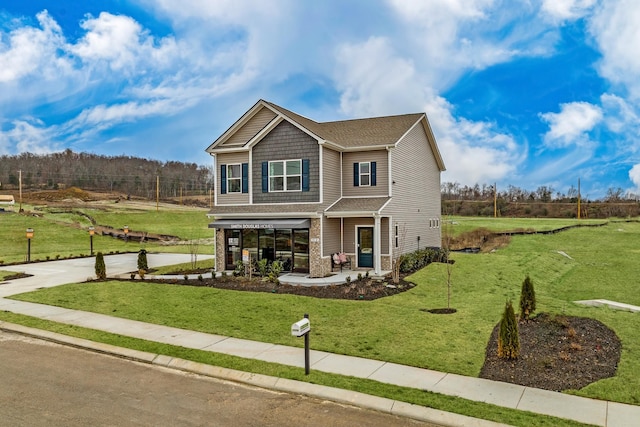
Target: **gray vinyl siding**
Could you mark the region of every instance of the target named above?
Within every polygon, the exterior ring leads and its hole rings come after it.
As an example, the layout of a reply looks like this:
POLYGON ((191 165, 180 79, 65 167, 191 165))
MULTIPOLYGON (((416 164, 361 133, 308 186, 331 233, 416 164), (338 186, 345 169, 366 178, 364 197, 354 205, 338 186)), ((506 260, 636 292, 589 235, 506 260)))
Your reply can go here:
POLYGON ((254 203, 319 203, 319 146, 317 141, 287 121, 283 121, 273 129, 258 143, 253 147, 252 156, 253 163, 251 167, 253 176, 252 178, 253 198, 254 203), (262 161, 287 160, 288 159, 309 159, 309 191, 262 193, 262 161))
POLYGON ((232 153, 218 154, 216 157, 216 181, 217 203, 219 205, 248 204, 250 200, 248 193, 234 193, 220 194, 221 184, 221 176, 220 171, 221 165, 249 163, 249 156, 248 152, 243 152, 241 153, 232 153))
POLYGON ((340 224, 340 218, 329 218, 323 217, 323 231, 322 235, 323 241, 323 252, 322 256, 328 256, 334 253, 341 251, 340 224))
POLYGON ((323 147, 322 157, 323 161, 323 206, 329 206, 339 199, 341 195, 341 172, 340 153, 336 151, 323 147))
POLYGON ((383 217, 381 220, 381 248, 380 253, 383 255, 390 255, 389 248, 389 218, 383 217))
POLYGON ((440 180, 440 171, 430 147, 421 121, 398 143, 397 147, 391 150, 392 166, 392 199, 382 213, 392 217, 391 227, 395 228, 396 223, 399 227, 400 242, 399 247, 404 253, 413 251, 420 248, 441 246, 441 229, 430 225, 430 220, 440 219, 441 213, 440 180), (418 235, 420 239, 418 244, 418 235))
POLYGON ((243 146, 276 117, 276 114, 268 108, 263 108, 258 112, 254 116, 226 141, 220 146, 223 147, 243 146))
POLYGON ((342 171, 343 191, 343 195, 347 197, 352 196, 370 197, 371 196, 384 196, 388 195, 388 154, 387 150, 372 150, 374 151, 356 152, 349 152, 343 153, 343 166, 342 171), (364 186, 354 187, 354 171, 353 164, 357 162, 376 162, 376 186, 364 186))

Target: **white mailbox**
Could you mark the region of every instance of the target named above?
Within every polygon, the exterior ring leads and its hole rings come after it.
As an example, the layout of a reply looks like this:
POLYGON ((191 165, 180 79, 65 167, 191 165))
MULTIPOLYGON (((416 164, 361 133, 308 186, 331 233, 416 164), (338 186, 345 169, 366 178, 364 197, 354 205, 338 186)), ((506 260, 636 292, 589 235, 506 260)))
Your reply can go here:
POLYGON ((305 318, 303 318, 303 319, 291 325, 291 332, 292 336, 300 337, 304 335, 310 331, 310 324, 309 319, 305 318))

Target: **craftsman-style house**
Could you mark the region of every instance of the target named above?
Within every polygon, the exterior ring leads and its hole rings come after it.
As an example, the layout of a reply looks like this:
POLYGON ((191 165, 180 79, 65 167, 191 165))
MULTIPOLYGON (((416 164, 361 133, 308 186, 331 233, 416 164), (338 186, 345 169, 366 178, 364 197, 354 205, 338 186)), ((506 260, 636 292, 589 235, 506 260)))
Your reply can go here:
POLYGON ((286 270, 322 277, 330 273, 334 253, 345 253, 350 257, 352 269, 371 270, 375 275, 390 270, 394 256, 426 247, 441 247, 440 175, 445 168, 425 113, 319 123, 261 99, 205 150, 215 158, 216 181, 215 202, 210 214, 215 220, 208 226, 216 231, 216 271, 232 270, 244 251, 254 259, 282 260, 286 270))

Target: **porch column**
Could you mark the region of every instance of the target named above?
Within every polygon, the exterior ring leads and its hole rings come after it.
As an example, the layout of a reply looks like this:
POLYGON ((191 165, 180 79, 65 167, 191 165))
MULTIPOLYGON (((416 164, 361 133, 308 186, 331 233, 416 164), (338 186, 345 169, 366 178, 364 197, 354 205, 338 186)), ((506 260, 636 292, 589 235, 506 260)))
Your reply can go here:
POLYGON ((374 243, 373 241, 374 253, 374 273, 377 277, 381 275, 381 220, 379 214, 374 214, 374 226, 373 235, 374 243))

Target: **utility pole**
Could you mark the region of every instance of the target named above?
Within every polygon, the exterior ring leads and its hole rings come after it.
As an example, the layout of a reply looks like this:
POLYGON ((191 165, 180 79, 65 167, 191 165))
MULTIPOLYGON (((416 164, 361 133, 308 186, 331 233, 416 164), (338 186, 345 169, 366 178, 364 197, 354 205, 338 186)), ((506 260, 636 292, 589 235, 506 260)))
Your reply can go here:
POLYGON ((578 180, 578 189, 577 208, 577 219, 580 220, 581 218, 581 202, 580 183, 580 177, 578 180))
POLYGON ((494 183, 494 218, 497 218, 497 183, 494 183))
POLYGON ((19 170, 19 212, 22 212, 22 172, 23 171, 19 170))

